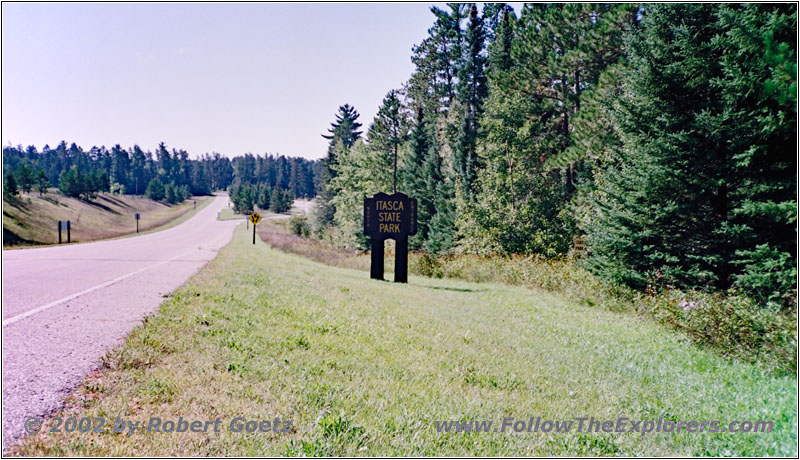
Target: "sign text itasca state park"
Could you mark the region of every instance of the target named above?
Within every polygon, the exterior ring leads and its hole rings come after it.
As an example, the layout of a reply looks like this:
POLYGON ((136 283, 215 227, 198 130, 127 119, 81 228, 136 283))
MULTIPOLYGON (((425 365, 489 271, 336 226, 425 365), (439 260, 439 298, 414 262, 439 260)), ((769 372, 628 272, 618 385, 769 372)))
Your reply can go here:
POLYGON ((417 233, 417 200, 402 193, 395 193, 391 195, 379 193, 364 200, 364 234, 371 236, 371 266, 370 273, 372 279, 383 279, 384 240, 393 238, 396 242, 395 267, 395 282, 407 282, 408 250, 408 237, 417 233))

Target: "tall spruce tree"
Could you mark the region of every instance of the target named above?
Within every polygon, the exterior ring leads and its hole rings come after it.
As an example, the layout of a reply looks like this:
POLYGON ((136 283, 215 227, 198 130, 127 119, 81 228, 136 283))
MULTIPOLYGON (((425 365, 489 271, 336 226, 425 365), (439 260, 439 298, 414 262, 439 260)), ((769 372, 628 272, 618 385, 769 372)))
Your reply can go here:
POLYGON ((403 191, 418 200, 417 215, 418 233, 409 239, 410 248, 416 249, 421 248, 428 237, 429 233, 428 225, 435 212, 436 188, 441 179, 440 160, 434 144, 430 125, 422 107, 418 107, 415 119, 409 135, 408 153, 405 157, 400 175, 403 186, 403 191))
POLYGON ((359 130, 362 124, 357 121, 360 116, 356 109, 348 104, 341 105, 329 130, 330 135, 321 135, 330 141, 326 158, 323 159, 317 184, 319 196, 314 205, 315 209, 312 213, 312 226, 319 237, 325 228, 332 224, 336 208, 330 203, 335 193, 330 189, 329 184, 336 176, 336 166, 338 162, 338 156, 344 154, 360 137, 363 132, 359 130))
POLYGON ((627 90, 614 114, 623 145, 611 163, 598 173, 597 215, 588 227, 589 267, 602 276, 640 288, 653 279, 664 285, 695 288, 726 288, 736 281, 757 296, 774 300, 775 288, 791 291, 796 267, 796 152, 795 109, 796 59, 796 7, 779 5, 649 4, 642 34, 631 34, 626 44, 630 54, 630 69, 624 73, 627 90))
POLYGON ((461 105, 462 116, 460 122, 457 140, 454 144, 454 164, 463 196, 470 200, 472 195, 472 185, 475 179, 477 170, 476 146, 478 138, 478 122, 483 110, 483 103, 487 93, 487 82, 485 74, 485 31, 483 22, 474 3, 469 8, 469 20, 464 39, 464 48, 465 52, 458 73, 458 99, 461 105))

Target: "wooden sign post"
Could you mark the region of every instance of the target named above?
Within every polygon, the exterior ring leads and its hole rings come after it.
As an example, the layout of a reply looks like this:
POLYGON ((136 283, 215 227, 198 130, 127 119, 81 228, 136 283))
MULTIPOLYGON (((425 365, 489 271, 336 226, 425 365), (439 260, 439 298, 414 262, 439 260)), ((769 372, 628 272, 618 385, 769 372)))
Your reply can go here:
POLYGON ((370 278, 383 280, 384 270, 384 240, 393 238, 396 242, 395 267, 395 282, 407 283, 408 277, 408 237, 417 233, 417 200, 402 193, 395 193, 391 195, 379 193, 364 200, 364 233, 371 237, 371 259, 370 278))
POLYGON ((135 213, 136 227, 136 232, 139 233, 139 227, 140 213, 135 213))

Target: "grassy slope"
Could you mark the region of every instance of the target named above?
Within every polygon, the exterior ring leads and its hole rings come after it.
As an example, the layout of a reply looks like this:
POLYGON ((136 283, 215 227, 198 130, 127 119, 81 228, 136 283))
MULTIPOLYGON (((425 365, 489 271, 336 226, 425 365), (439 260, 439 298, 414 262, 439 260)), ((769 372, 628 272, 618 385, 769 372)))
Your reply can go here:
POLYGON ((631 315, 571 304, 555 296, 518 287, 412 277, 408 286, 368 280, 365 272, 331 267, 271 249, 259 241, 254 247, 242 223, 228 248, 165 302, 160 312, 134 331, 123 347, 109 355, 102 370, 89 378, 62 415, 146 420, 150 417, 199 419, 222 418, 226 425, 235 415, 255 419, 290 418, 297 431, 290 434, 197 433, 116 435, 75 433, 29 437, 16 452, 28 455, 272 455, 292 454, 367 455, 797 455, 796 378, 769 375, 756 366, 728 361, 714 353, 697 349, 679 335, 631 315), (690 433, 650 434, 436 433, 433 420, 474 419, 500 420, 507 416, 521 418, 536 416, 557 420, 577 417, 692 420, 775 420, 777 429, 771 434, 690 433))
MULTIPOLYGON (((139 223, 140 233, 163 228, 175 223, 176 219, 195 211, 192 199, 178 205, 170 206, 140 197, 99 194, 95 200, 87 201, 67 197, 50 192, 40 198, 38 193, 32 193, 17 198, 14 203, 3 200, 3 229, 32 244, 52 244, 58 242, 57 224, 58 220, 71 220, 71 238, 73 242, 88 241, 109 238, 135 233, 136 229, 134 214, 138 212, 142 215, 139 223)), ((198 210, 211 201, 210 197, 194 197, 198 202, 198 210)), ((66 243, 66 233, 62 232, 62 236, 66 243)))

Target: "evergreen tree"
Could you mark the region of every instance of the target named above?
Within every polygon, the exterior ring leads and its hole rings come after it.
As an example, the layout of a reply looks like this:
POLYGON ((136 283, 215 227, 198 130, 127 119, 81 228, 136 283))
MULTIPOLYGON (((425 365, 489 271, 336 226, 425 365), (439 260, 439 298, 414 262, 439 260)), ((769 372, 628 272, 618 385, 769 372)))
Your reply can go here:
POLYGON ((169 204, 176 204, 179 200, 177 191, 175 185, 172 183, 170 183, 165 186, 165 201, 169 204))
POLYGON ((487 73, 490 75, 509 70, 513 64, 513 60, 511 56, 511 50, 513 39, 513 23, 515 19, 513 11, 503 7, 501 19, 495 30, 494 37, 488 48, 487 73))
POLYGON ((444 10, 437 7, 431 7, 431 11, 436 18, 434 25, 429 29, 427 38, 420 44, 413 48, 412 61, 417 68, 409 83, 409 96, 416 106, 423 105, 426 111, 430 113, 438 113, 448 109, 456 99, 457 74, 461 64, 463 44, 463 35, 461 27, 466 5, 455 3, 447 3, 448 9, 444 10))
POLYGON ((377 167, 385 167, 393 171, 392 193, 396 192, 396 181, 399 146, 407 140, 408 132, 406 116, 396 90, 391 90, 383 100, 368 133, 367 139, 371 147, 377 150, 385 160, 377 167))
POLYGON ((339 112, 335 115, 336 120, 329 129, 329 135, 323 135, 322 137, 331 141, 330 145, 334 145, 337 140, 341 140, 347 148, 352 146, 362 133, 359 129, 362 125, 358 122, 359 114, 356 109, 348 104, 339 107, 339 112))
POLYGON ((332 218, 334 225, 330 233, 331 240, 337 246, 353 250, 362 250, 368 248, 368 240, 363 233, 363 202, 364 198, 379 192, 386 192, 391 187, 392 179, 392 170, 388 167, 385 154, 359 140, 349 149, 342 149, 336 168, 336 176, 329 185, 332 192, 331 204, 335 210, 332 218))
POLYGON ((270 204, 270 211, 278 213, 284 212, 284 206, 283 197, 279 188, 275 186, 272 190, 269 202, 270 204))
POLYGON ((128 152, 117 143, 112 149, 111 154, 111 172, 110 177, 112 182, 116 184, 121 184, 127 188, 131 174, 131 164, 128 152))
POLYGON ((475 179, 478 167, 475 152, 478 135, 478 120, 482 113, 483 102, 487 94, 487 84, 484 72, 485 64, 484 48, 485 44, 485 32, 483 22, 479 17, 475 4, 471 4, 469 11, 469 23, 465 35, 465 47, 466 53, 458 73, 458 99, 461 104, 463 113, 460 123, 457 141, 455 142, 454 161, 459 182, 464 197, 468 199, 472 197, 472 185, 475 179))
MULTIPOLYGON (((431 193, 428 187, 426 163, 432 152, 438 160, 438 152, 433 151, 433 144, 431 137, 430 128, 422 107, 419 107, 409 137, 408 153, 405 157, 401 171, 401 178, 403 190, 410 196, 418 200, 417 214, 418 232, 408 240, 411 248, 416 249, 420 248, 427 238, 429 232, 428 225, 435 211, 435 193, 431 193)), ((441 173, 437 167, 435 174, 441 173)))
POLYGON ((323 137, 330 140, 327 156, 322 161, 317 188, 319 193, 319 197, 314 204, 315 209, 311 216, 311 227, 317 235, 321 235, 325 228, 331 225, 336 209, 330 202, 336 192, 329 190, 329 184, 336 176, 336 172, 339 156, 346 154, 347 150, 359 139, 362 132, 358 130, 362 125, 358 121, 359 114, 352 105, 347 104, 339 107, 335 122, 331 124, 330 135, 323 135, 323 137))
POLYGON ((148 184, 144 194, 150 199, 154 201, 164 201, 166 192, 165 187, 161 180, 157 177, 154 177, 148 184))
POLYGON ((8 172, 5 177, 4 189, 7 194, 13 197, 13 196, 17 195, 18 191, 16 180, 14 175, 12 172, 8 172))
POLYGON ((16 174, 17 183, 20 189, 25 193, 29 193, 33 186, 34 180, 34 176, 33 171, 27 163, 22 163, 18 168, 16 174))
POLYGON ((630 67, 624 74, 627 90, 614 114, 623 146, 599 173, 595 205, 599 211, 588 228, 589 266, 601 276, 642 288, 651 279, 670 286, 727 288, 735 281, 761 298, 774 298, 773 289, 792 287, 796 268, 796 187, 795 74, 788 62, 796 61, 796 7, 779 5, 651 4, 644 18, 644 32, 629 37, 630 67))
POLYGON ((71 197, 79 197, 86 193, 87 188, 86 185, 85 177, 75 165, 68 170, 61 173, 59 184, 59 191, 66 196, 71 197))
POLYGON ((442 254, 448 252, 455 244, 455 227, 456 213, 453 199, 454 193, 452 184, 446 180, 438 183, 435 204, 436 211, 428 225, 429 229, 429 236, 425 244, 426 249, 433 254, 442 254))
POLYGON ((36 189, 39 193, 39 196, 41 196, 46 192, 48 187, 50 187, 50 181, 47 177, 47 175, 42 168, 36 168, 36 171, 33 176, 34 178, 34 182, 36 185, 36 189))
POLYGON ((143 193, 148 182, 146 174, 147 157, 138 145, 134 145, 132 155, 130 177, 130 185, 129 190, 136 195, 143 193))

